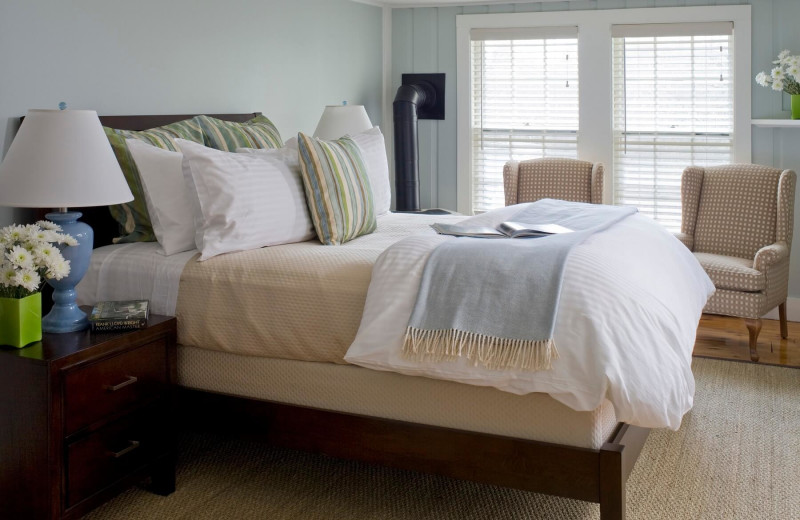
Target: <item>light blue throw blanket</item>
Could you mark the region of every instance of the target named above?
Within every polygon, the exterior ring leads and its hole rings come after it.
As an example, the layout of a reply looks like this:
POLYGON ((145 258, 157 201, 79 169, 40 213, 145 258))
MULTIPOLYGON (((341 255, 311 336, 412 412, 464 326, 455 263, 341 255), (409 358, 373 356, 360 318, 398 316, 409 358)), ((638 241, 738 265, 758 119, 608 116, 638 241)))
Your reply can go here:
POLYGON ((558 357, 553 335, 564 269, 570 250, 590 236, 611 226, 635 212, 634 208, 579 203, 545 199, 527 205, 508 220, 531 224, 560 224, 575 232, 536 238, 501 239, 459 238, 448 240, 434 249, 425 266, 415 306, 408 325, 403 350, 404 356, 421 361, 454 360, 462 356, 485 368, 535 370, 550 369, 552 361, 558 357))

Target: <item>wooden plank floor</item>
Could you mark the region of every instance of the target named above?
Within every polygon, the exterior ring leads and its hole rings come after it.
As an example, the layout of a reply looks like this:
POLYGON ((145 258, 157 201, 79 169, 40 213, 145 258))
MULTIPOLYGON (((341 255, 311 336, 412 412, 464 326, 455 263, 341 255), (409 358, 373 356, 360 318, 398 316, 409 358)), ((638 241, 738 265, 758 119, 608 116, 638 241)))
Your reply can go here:
MULTIPOLYGON (((703 315, 699 324, 695 346, 693 354, 697 356, 750 362, 748 343, 748 333, 742 319, 712 315, 703 315)), ((800 322, 788 322, 789 339, 784 340, 780 338, 779 320, 763 320, 763 327, 758 339, 758 351, 760 358, 759 363, 797 367, 800 368, 800 322)))

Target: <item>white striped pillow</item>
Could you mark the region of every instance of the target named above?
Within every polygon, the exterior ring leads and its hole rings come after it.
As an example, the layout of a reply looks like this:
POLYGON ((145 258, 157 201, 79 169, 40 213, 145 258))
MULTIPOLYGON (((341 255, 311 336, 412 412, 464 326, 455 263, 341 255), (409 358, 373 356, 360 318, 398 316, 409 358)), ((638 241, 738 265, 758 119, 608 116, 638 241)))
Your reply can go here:
POLYGON ((314 232, 304 196, 297 161, 282 150, 274 150, 274 154, 239 154, 215 150, 189 141, 177 140, 183 154, 183 174, 191 195, 194 211, 196 247, 201 251, 201 261, 223 253, 253 249, 273 245, 301 242, 313 238, 314 232))
POLYGON ((359 147, 365 162, 372 191, 375 215, 379 216, 389 212, 391 205, 391 192, 388 163, 384 137, 379 128, 376 126, 369 130, 350 136, 359 147))
POLYGON ((351 138, 347 137, 334 141, 324 141, 298 133, 298 144, 302 176, 308 204, 318 237, 324 245, 339 245, 362 235, 371 233, 377 228, 372 193, 363 158, 358 146, 351 138))

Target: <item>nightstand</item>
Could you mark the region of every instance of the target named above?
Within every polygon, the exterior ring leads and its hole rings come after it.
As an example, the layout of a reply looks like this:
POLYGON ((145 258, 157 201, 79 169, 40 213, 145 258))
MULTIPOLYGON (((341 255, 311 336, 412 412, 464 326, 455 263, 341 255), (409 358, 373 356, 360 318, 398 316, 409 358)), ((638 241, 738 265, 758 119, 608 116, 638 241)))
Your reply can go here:
POLYGON ((176 318, 152 315, 145 329, 122 332, 45 334, 42 341, 21 349, 0 348, 0 518, 35 520, 76 519, 132 484, 149 476, 153 492, 166 495, 175 489, 175 439, 170 388, 176 373, 176 318))

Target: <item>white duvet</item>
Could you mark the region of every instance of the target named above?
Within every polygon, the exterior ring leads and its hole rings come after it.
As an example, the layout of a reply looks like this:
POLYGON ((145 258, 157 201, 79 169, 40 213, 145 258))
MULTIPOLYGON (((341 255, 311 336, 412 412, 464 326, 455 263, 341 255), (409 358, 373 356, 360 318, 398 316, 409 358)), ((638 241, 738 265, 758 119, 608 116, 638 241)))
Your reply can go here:
MULTIPOLYGON (((557 315, 554 337, 560 357, 549 370, 535 372, 491 370, 473 366, 466 360, 422 363, 405 359, 402 355, 403 339, 428 254, 443 241, 456 239, 429 232, 408 237, 385 251, 375 264, 360 329, 344 360, 368 368, 494 387, 517 394, 544 392, 577 411, 595 410, 606 397, 613 403, 618 420, 639 426, 679 428, 683 415, 692 407, 694 390, 691 357, 698 321, 704 306, 715 287, 688 249, 659 225, 647 217, 637 214, 575 246, 567 261, 557 315)), ((494 225, 508 219, 519 208, 511 207, 471 218, 472 223, 494 225)))

